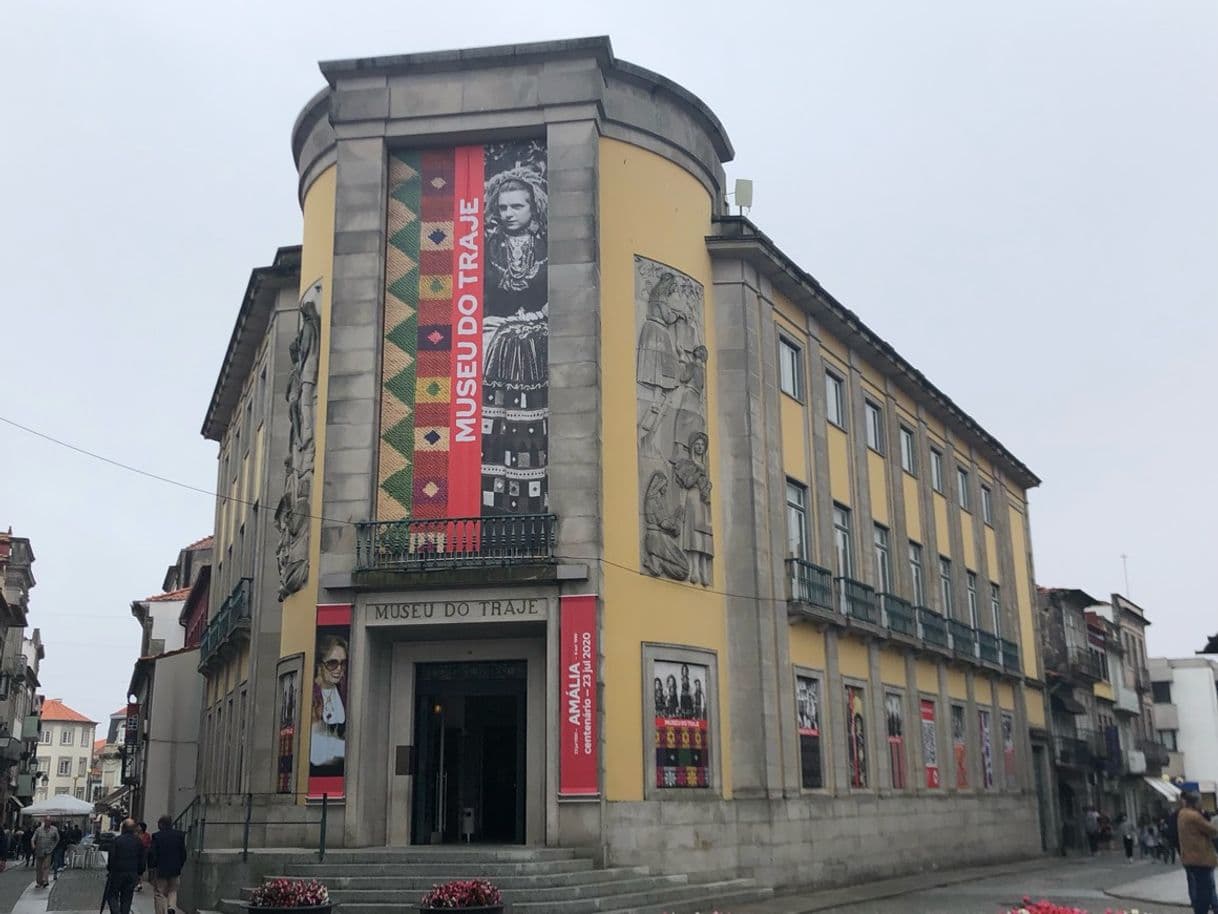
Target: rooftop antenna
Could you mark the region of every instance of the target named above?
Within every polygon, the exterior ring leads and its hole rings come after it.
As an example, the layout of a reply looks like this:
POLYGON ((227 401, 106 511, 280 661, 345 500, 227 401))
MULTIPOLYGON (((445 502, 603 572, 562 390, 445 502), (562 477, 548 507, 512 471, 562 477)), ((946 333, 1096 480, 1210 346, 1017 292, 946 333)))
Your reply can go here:
POLYGON ((725 195, 733 198, 738 210, 737 215, 745 216, 751 208, 753 201, 753 181, 749 179, 737 178, 734 184, 734 191, 725 195))
POLYGON ((1123 565, 1125 588, 1125 596, 1131 599, 1132 595, 1130 591, 1128 569, 1128 556, 1122 552, 1121 557, 1123 565))

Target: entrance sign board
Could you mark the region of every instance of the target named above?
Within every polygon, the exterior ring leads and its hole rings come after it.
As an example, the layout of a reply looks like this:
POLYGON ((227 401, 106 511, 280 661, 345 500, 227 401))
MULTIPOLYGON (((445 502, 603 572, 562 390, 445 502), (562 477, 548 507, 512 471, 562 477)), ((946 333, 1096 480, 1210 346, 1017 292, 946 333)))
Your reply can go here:
POLYGON ((367 625, 412 625, 501 622, 545 622, 549 615, 549 600, 543 597, 522 597, 502 598, 497 597, 489 599, 444 600, 374 603, 366 605, 364 620, 367 625))
POLYGON ((559 791, 561 796, 594 796, 598 794, 598 761, 599 735, 597 729, 597 702, 596 689, 598 677, 597 600, 596 595, 573 595, 560 598, 560 758, 559 791))

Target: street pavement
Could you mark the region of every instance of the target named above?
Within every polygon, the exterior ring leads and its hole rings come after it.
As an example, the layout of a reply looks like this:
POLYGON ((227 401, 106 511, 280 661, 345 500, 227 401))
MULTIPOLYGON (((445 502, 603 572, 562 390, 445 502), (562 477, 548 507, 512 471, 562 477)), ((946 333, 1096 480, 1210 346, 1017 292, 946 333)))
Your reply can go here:
MULTIPOLYGON (((34 870, 9 861, 6 871, 0 874, 0 914, 45 914, 49 912, 78 912, 92 914, 98 912, 105 883, 105 871, 101 869, 86 870, 82 869, 65 870, 49 889, 41 889, 34 886, 34 870)), ((145 883, 143 891, 134 896, 132 914, 153 914, 152 889, 145 883)))
POLYGON ((1047 857, 1005 865, 941 871, 881 881, 845 889, 776 897, 761 904, 735 908, 730 914, 809 914, 822 911, 837 914, 999 914, 1017 906, 1025 896, 1035 900, 1046 899, 1101 914, 1111 908, 1115 911, 1137 909, 1140 914, 1190 914, 1182 868, 1147 860, 1126 864, 1122 854, 1108 852, 1094 857, 1047 857), (1118 887, 1122 893, 1132 891, 1142 894, 1109 894, 1118 887), (1145 893, 1153 888, 1161 893, 1157 896, 1145 893), (1174 879, 1176 894, 1170 894, 1174 879))

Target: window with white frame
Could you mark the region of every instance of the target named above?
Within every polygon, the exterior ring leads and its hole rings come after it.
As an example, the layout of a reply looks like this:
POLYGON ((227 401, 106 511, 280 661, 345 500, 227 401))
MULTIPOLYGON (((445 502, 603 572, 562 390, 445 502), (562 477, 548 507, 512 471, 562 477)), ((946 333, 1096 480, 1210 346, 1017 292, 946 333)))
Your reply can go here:
POLYGON ((986 524, 993 525, 993 505, 992 492, 990 488, 983 484, 981 487, 981 503, 983 519, 986 524))
POLYGON ((993 631, 997 636, 1001 637, 1002 633, 1001 615, 1001 596, 1000 587, 997 583, 990 582, 990 591, 991 609, 993 625, 993 631))
POLYGON ((846 428, 845 413, 844 383, 841 378, 831 372, 826 372, 826 416, 828 421, 842 429, 846 428))
POLYGON ((787 521, 788 531, 788 556, 807 561, 809 556, 807 511, 808 501, 808 492, 805 486, 788 479, 786 486, 787 521))
POLYGON ((914 432, 905 426, 900 426, 900 452, 902 469, 912 475, 916 475, 916 452, 914 432))
POLYGON ((941 556, 939 560, 939 569, 941 604, 941 609, 944 617, 951 618, 953 604, 952 597, 951 563, 949 559, 941 556))
POLYGON ((881 525, 875 525, 873 534, 875 551, 876 573, 876 589, 882 593, 892 593, 889 541, 889 531, 881 525))
POLYGON ((41 738, 41 742, 45 744, 51 744, 53 740, 52 728, 48 725, 42 731, 41 738))
POLYGON ((80 745, 83 747, 87 747, 91 745, 90 736, 90 731, 86 728, 82 728, 80 732, 80 745))
POLYGON ((966 511, 971 511, 969 493, 969 474, 967 470, 957 467, 958 500, 959 506, 966 511))
POLYGON ((866 435, 868 447, 880 454, 884 454, 884 440, 883 417, 882 407, 868 399, 865 403, 866 427, 866 435))
POLYGON ((922 547, 917 543, 910 541, 908 551, 909 561, 913 588, 913 597, 916 606, 926 606, 924 576, 922 558, 922 547))
POLYGON ((780 386, 782 391, 798 400, 802 401, 804 397, 804 390, 802 360, 801 350, 796 344, 784 337, 779 337, 780 386))
POLYGON ((78 769, 77 773, 79 777, 84 777, 87 775, 88 763, 88 759, 84 757, 78 758, 78 769))
POLYGON ((931 480, 933 490, 942 494, 944 491, 943 468, 943 455, 938 449, 930 448, 931 480))
POLYGON ((73 729, 65 726, 61 731, 60 745, 73 745, 75 741, 74 737, 75 735, 73 729))
POLYGON ((71 777, 72 761, 70 757, 59 758, 57 771, 59 776, 64 777, 71 777))
POLYGON ((835 504, 833 510, 835 569, 837 576, 852 577, 853 573, 850 528, 850 512, 848 508, 835 504))
POLYGON ((977 577, 975 573, 971 571, 966 571, 966 582, 969 617, 970 623, 974 629, 979 629, 979 607, 977 587, 977 577))

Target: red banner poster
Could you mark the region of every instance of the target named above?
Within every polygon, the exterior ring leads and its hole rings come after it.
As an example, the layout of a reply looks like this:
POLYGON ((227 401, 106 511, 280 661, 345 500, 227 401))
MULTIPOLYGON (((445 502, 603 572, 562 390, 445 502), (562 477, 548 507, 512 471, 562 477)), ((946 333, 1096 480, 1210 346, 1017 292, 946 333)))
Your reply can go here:
MULTIPOLYGON (((453 250, 452 267, 452 354, 450 384, 449 425, 451 436, 449 455, 448 508, 452 516, 473 518, 481 515, 482 417, 484 235, 483 230, 484 153, 481 145, 455 148, 454 186, 452 200, 453 250)), ((458 543, 450 545, 465 551, 477 551, 477 543, 458 543)), ((457 531, 459 539, 465 534, 477 536, 476 524, 467 531, 457 531)))
POLYGON ((560 758, 559 791, 562 796, 598 796, 598 748, 596 685, 598 677, 597 618, 597 597, 593 595, 574 595, 560 597, 560 680, 562 693, 560 701, 560 758))
POLYGON ((926 776, 926 787, 936 789, 941 786, 940 773, 937 758, 937 731, 934 701, 922 699, 920 703, 922 732, 923 757, 926 776))
POLYGON ((350 634, 352 611, 351 604, 323 604, 317 606, 310 723, 308 797, 312 799, 342 799, 345 793, 345 765, 349 707, 348 700, 350 634))

